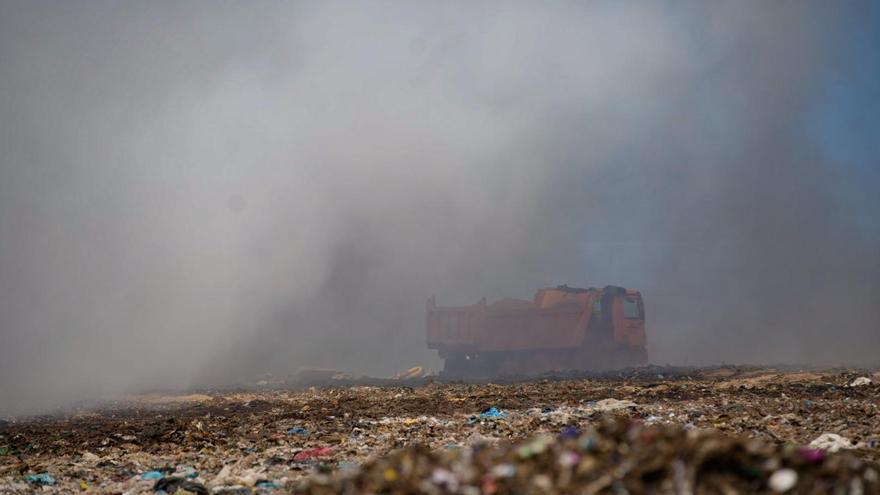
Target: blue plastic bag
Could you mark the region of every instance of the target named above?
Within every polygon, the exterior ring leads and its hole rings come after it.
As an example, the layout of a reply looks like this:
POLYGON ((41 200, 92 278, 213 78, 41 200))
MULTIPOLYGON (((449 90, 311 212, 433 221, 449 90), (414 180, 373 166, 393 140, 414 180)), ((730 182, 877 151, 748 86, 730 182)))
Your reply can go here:
POLYGON ((507 418, 508 413, 501 411, 497 408, 493 406, 483 411, 480 415, 480 418, 484 419, 499 418, 507 418))
POLYGON ((43 485, 53 485, 57 482, 50 474, 46 473, 42 473, 40 474, 36 474, 30 475, 26 477, 27 482, 34 484, 43 485))

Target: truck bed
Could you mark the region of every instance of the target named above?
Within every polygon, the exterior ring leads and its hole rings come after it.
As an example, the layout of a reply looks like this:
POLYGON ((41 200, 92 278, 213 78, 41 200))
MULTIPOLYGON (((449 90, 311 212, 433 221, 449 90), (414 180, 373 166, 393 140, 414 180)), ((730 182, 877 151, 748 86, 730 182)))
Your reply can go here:
POLYGON ((427 322, 427 333, 428 347, 442 352, 492 352, 537 349, 561 349, 578 347, 582 344, 590 312, 575 304, 544 309, 528 301, 516 300, 503 300, 488 306, 484 300, 469 306, 436 306, 433 298, 428 301, 427 322))

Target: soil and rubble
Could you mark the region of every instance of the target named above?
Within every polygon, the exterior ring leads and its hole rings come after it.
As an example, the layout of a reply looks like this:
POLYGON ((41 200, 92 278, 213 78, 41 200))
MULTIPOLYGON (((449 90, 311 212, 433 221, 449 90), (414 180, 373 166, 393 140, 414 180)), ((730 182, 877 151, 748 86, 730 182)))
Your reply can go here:
POLYGON ((799 371, 735 367, 680 371, 652 368, 589 377, 475 384, 406 379, 381 384, 299 388, 264 381, 261 386, 235 391, 204 391, 196 394, 135 396, 122 401, 49 416, 0 420, 0 493, 353 493, 718 493, 880 493, 880 388, 880 376, 864 370, 799 371))

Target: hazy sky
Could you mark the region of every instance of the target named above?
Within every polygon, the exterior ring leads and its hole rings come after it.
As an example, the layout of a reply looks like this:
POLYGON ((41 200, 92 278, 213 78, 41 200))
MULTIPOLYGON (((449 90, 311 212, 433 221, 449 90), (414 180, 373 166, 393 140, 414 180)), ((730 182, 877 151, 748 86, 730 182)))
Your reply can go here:
POLYGON ((472 303, 483 297, 530 297, 538 287, 624 285, 642 290, 647 304, 650 359, 658 363, 768 362, 878 363, 880 308, 880 125, 880 6, 865 2, 238 2, 0 1, 0 413, 30 411, 83 398, 151 387, 178 388, 243 381, 265 371, 284 374, 305 366, 330 366, 357 373, 385 375, 416 364, 441 365, 424 343, 424 302, 435 293, 440 304, 472 303))

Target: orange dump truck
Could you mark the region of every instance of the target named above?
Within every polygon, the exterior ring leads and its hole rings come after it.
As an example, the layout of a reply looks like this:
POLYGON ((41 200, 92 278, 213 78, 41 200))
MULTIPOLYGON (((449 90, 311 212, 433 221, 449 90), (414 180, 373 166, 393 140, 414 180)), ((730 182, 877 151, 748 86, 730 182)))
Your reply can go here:
POLYGON ((584 289, 561 286, 538 290, 533 300, 504 299, 488 305, 485 298, 473 305, 453 307, 437 306, 433 296, 427 303, 427 340, 429 348, 438 350, 440 357, 445 360, 444 374, 456 376, 492 376, 506 374, 531 374, 554 371, 609 369, 643 364, 647 361, 644 306, 640 292, 614 286, 584 289))

